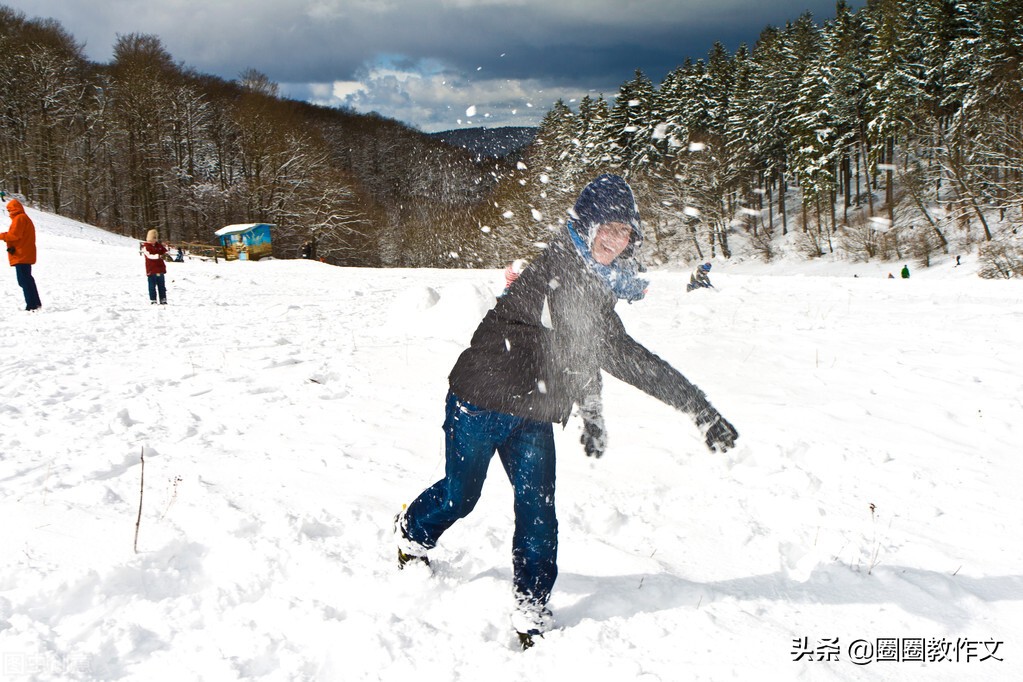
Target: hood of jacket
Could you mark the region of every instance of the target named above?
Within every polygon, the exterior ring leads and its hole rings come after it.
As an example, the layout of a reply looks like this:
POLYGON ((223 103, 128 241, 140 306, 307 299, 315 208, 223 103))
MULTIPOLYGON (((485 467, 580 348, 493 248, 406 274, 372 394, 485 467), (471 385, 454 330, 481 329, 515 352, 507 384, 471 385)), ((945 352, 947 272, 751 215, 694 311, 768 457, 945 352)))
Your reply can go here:
POLYGON ((7 202, 6 207, 8 214, 12 217, 18 214, 25 214, 24 207, 18 199, 12 199, 7 202))
POLYGON ((12 198, 6 205, 11 222, 9 230, 0 234, 0 238, 6 242, 6 248, 10 265, 35 264, 36 260, 35 229, 32 221, 25 211, 21 202, 12 198))

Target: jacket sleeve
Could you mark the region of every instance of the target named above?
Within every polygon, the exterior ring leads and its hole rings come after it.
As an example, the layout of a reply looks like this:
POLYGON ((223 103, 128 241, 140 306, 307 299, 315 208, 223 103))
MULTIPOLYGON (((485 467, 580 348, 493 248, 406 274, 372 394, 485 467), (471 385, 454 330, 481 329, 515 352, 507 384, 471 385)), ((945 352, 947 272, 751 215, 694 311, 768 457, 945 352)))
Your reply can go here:
POLYGON ((12 219, 10 227, 8 232, 0 233, 0 240, 10 243, 15 243, 21 240, 24 231, 21 218, 21 215, 17 215, 12 219))
POLYGON ((161 254, 166 252, 166 250, 161 251, 157 248, 159 245, 158 243, 154 245, 146 244, 143 247, 142 251, 145 257, 150 260, 161 260, 161 254))
POLYGON ((668 363, 634 340, 626 331, 617 313, 612 312, 608 320, 608 329, 604 345, 604 356, 602 360, 602 368, 613 376, 637 388, 669 405, 694 417, 698 424, 707 420, 713 408, 702 391, 668 363))

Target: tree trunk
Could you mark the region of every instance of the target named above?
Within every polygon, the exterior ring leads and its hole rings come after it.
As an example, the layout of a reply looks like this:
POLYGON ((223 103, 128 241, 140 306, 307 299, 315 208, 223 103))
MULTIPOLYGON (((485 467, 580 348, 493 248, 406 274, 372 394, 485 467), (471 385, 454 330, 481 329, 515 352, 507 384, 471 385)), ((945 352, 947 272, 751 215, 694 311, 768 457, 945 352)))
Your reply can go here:
POLYGON ((832 239, 833 234, 837 233, 837 226, 836 222, 837 218, 835 207, 835 204, 837 200, 836 191, 833 187, 830 196, 830 205, 831 227, 828 233, 828 238, 829 252, 834 254, 834 249, 832 239))
POLYGON ((848 225, 848 210, 851 205, 851 199, 850 195, 851 189, 851 160, 848 154, 843 156, 842 169, 842 173, 844 190, 843 213, 843 223, 848 225))
POLYGON ((779 211, 782 221, 782 225, 783 229, 782 234, 787 235, 787 214, 785 202, 786 186, 783 172, 779 172, 779 184, 778 201, 779 211))
POLYGON ((860 180, 860 169, 861 155, 859 147, 855 149, 856 166, 855 179, 856 185, 855 204, 858 209, 860 202, 861 189, 860 180))
POLYGON ((872 185, 872 180, 870 172, 869 156, 865 141, 861 141, 862 147, 862 156, 864 164, 864 175, 866 180, 868 204, 868 216, 874 216, 874 209, 872 185))
POLYGON ((890 225, 894 227, 895 221, 895 215, 894 211, 895 207, 894 194, 894 136, 888 136, 887 142, 886 162, 888 166, 886 173, 886 201, 888 208, 889 219, 890 225))

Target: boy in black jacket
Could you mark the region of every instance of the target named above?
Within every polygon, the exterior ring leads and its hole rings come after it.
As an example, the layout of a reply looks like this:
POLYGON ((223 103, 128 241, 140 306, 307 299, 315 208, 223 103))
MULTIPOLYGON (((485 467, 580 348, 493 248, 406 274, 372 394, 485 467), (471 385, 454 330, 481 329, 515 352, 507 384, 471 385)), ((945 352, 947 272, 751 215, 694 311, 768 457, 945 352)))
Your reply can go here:
POLYGON ((631 188, 620 176, 602 175, 584 188, 562 233, 519 277, 484 318, 451 372, 444 427, 446 438, 446 476, 422 493, 396 520, 400 567, 413 560, 426 561, 426 554, 454 522, 470 513, 478 500, 490 460, 496 450, 514 489, 515 529, 513 541, 513 565, 516 608, 511 619, 524 647, 532 646, 532 638, 550 628, 552 617, 546 606, 557 575, 557 522, 554 505, 555 465, 553 422, 565 423, 577 402, 584 411, 584 434, 600 416, 587 406, 599 392, 600 369, 689 414, 704 432, 708 448, 723 452, 734 445, 738 433, 712 406, 701 391, 667 363, 630 337, 613 308, 619 298, 631 301, 642 299, 647 282, 639 278, 635 254, 642 241, 639 216, 631 188))

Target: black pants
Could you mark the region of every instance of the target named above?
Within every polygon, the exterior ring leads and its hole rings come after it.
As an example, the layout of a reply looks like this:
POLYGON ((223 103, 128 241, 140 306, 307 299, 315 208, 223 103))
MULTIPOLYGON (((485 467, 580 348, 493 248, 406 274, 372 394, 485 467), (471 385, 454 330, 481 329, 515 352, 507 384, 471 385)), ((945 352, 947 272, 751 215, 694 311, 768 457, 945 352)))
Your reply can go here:
POLYGON ((16 271, 17 281, 23 290, 26 303, 26 310, 34 310, 41 307, 41 303, 35 281, 32 275, 30 264, 18 264, 14 266, 16 271))

